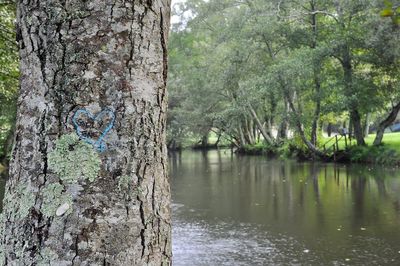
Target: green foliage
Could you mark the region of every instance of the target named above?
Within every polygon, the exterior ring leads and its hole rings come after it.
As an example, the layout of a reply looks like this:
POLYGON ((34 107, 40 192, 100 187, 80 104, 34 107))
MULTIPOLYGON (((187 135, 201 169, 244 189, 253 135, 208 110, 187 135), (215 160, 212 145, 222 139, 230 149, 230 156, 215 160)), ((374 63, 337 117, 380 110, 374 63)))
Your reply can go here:
POLYGON ((388 0, 384 0, 384 5, 385 5, 384 9, 381 10, 380 15, 383 17, 388 17, 392 18, 393 23, 397 25, 400 25, 400 6, 395 6, 393 2, 388 0))
MULTIPOLYGON (((193 14, 184 18, 184 23, 173 27, 170 40, 170 75, 169 86, 171 97, 168 125, 168 139, 183 143, 190 139, 199 139, 212 130, 222 132, 237 148, 251 152, 263 152, 253 131, 261 131, 256 122, 257 118, 275 143, 290 142, 280 147, 285 151, 290 150, 307 155, 311 149, 308 140, 317 135, 317 144, 322 137, 320 124, 324 123, 338 124, 350 119, 349 112, 356 109, 363 119, 368 112, 377 120, 381 120, 399 98, 399 67, 400 52, 398 43, 400 39, 399 31, 393 24, 379 16, 379 10, 383 8, 383 3, 378 1, 287 1, 281 2, 254 0, 239 2, 231 0, 212 0, 208 1, 188 0, 178 6, 180 11, 193 14), (286 127, 295 139, 277 137, 277 131, 286 127), (313 132, 312 127, 316 124, 319 129, 313 132)), ((386 6, 396 12, 397 4, 386 1, 386 6)))
POLYGON ((397 151, 383 145, 381 146, 354 146, 349 149, 350 157, 351 162, 361 162, 374 163, 386 165, 399 165, 400 161, 400 155, 397 151))
POLYGON ((100 170, 101 161, 97 152, 93 148, 92 146, 79 140, 79 137, 74 133, 61 136, 56 142, 55 149, 49 153, 48 158, 49 168, 55 172, 59 177, 62 180, 68 183, 74 183, 81 179, 86 179, 91 182, 95 180, 100 170))
POLYGON ((15 5, 11 3, 9 4, 1 4, 0 7, 0 160, 6 156, 8 151, 11 149, 10 140, 10 134, 12 134, 13 128, 15 122, 16 104, 19 71, 18 66, 18 59, 17 46, 15 40, 15 32, 14 28, 15 14, 15 5))

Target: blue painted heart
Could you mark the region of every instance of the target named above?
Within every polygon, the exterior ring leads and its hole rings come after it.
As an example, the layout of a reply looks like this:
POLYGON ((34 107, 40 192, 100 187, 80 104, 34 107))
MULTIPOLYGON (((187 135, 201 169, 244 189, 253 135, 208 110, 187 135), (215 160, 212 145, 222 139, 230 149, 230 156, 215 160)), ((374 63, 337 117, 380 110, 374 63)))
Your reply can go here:
POLYGON ((106 109, 95 115, 94 115, 85 109, 80 109, 75 112, 72 121, 74 125, 76 132, 80 139, 91 145, 100 152, 106 151, 106 144, 104 143, 104 139, 108 132, 113 128, 115 120, 115 116, 114 112, 109 109, 106 109))

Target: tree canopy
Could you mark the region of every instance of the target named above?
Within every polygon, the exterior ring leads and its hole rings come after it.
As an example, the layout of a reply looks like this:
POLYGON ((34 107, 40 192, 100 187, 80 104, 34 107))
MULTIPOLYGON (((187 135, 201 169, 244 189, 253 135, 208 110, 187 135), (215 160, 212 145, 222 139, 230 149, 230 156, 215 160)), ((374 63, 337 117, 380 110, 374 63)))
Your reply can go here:
MULTIPOLYGON (((212 132, 223 135, 237 147, 254 144, 263 139, 268 145, 278 145, 289 140, 295 142, 316 154, 320 154, 321 134, 328 126, 347 127, 360 145, 364 145, 365 130, 367 126, 374 130, 384 129, 390 125, 382 123, 393 111, 397 117, 396 106, 400 101, 398 76, 399 72, 399 29, 394 20, 385 18, 387 9, 393 10, 389 16, 397 16, 397 3, 385 1, 327 1, 323 0, 273 1, 249 0, 245 1, 221 0, 202 1, 198 0, 188 0, 175 8, 177 14, 184 18, 172 28, 170 43, 170 94, 169 137, 170 143, 183 143, 188 139, 202 139, 212 132)), ((381 144, 382 138, 375 143, 381 144)))

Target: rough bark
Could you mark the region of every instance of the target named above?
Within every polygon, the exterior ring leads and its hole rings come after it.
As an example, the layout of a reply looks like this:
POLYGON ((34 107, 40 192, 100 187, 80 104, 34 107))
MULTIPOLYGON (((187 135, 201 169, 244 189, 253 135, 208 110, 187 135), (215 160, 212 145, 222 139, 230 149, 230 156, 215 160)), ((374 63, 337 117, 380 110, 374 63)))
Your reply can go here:
POLYGON ((170 220, 170 192, 167 174, 167 152, 165 143, 167 54, 166 46, 169 24, 170 0, 131 1, 113 0, 72 1, 54 0, 50 1, 20 1, 18 7, 18 40, 20 48, 21 86, 18 107, 15 141, 10 168, 10 179, 7 185, 1 227, 0 265, 166 265, 171 263, 170 220), (86 133, 78 137, 74 117, 78 110, 93 114, 97 118, 80 118, 86 133), (90 139, 98 139, 101 132, 106 132, 103 143, 91 145, 90 139), (103 125, 95 127, 96 123, 112 126, 107 133, 103 125))
POLYGON ((400 110, 400 102, 398 102, 392 109, 385 119, 382 121, 380 123, 378 127, 376 137, 375 137, 373 145, 380 145, 382 142, 384 134, 385 129, 388 127, 395 121, 400 110))

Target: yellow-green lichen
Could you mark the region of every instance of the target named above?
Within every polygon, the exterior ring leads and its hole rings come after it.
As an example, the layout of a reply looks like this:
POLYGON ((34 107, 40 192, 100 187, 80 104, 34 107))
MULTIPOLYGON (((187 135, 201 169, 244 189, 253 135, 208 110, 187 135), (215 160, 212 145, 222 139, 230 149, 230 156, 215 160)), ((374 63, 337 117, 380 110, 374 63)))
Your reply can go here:
POLYGON ((76 183, 81 178, 87 179, 91 182, 95 180, 100 170, 101 161, 97 152, 93 148, 92 146, 80 140, 78 136, 74 133, 61 136, 56 142, 56 147, 48 156, 49 168, 57 174, 62 181, 69 183, 76 183))
MULTIPOLYGON (((41 211, 44 215, 48 217, 51 217, 55 216, 57 209, 62 205, 68 202, 69 206, 72 206, 72 196, 68 193, 64 192, 64 188, 61 184, 55 183, 57 184, 50 184, 46 186, 43 190, 43 201, 41 209, 41 211)), ((72 212, 72 208, 71 208, 65 213, 68 214, 72 212)))

